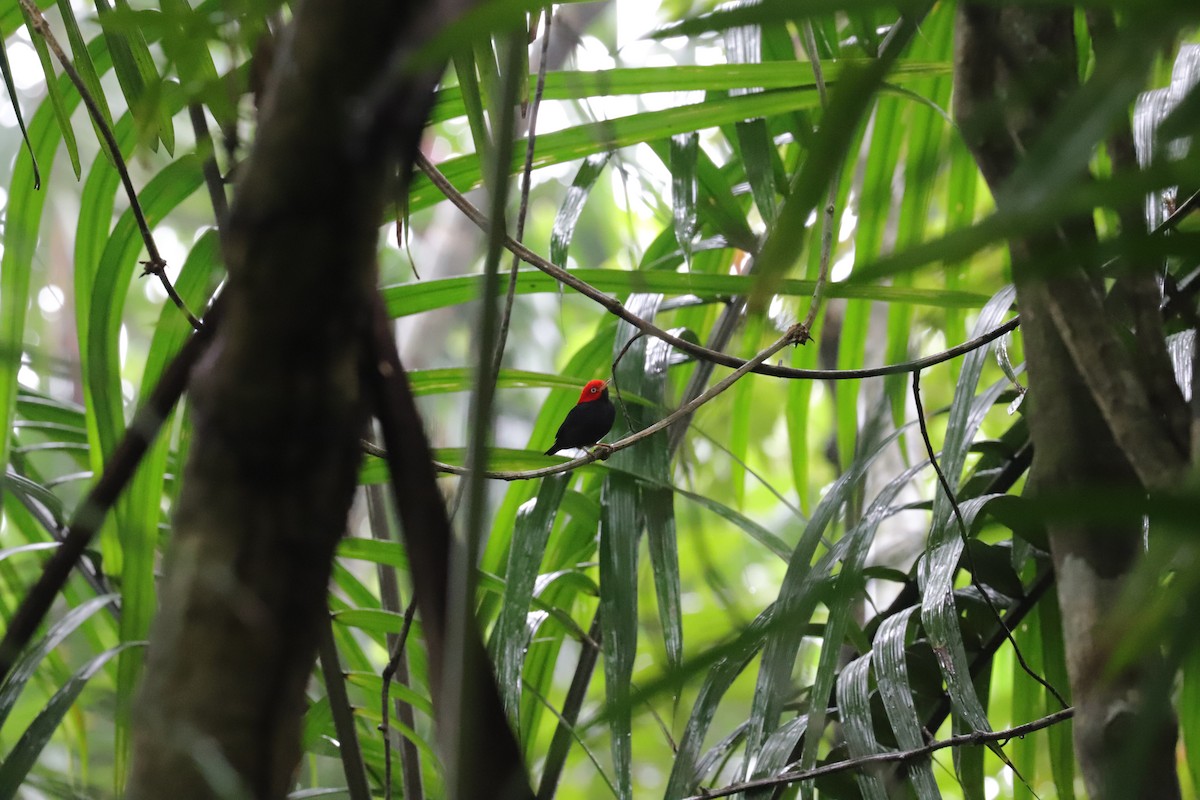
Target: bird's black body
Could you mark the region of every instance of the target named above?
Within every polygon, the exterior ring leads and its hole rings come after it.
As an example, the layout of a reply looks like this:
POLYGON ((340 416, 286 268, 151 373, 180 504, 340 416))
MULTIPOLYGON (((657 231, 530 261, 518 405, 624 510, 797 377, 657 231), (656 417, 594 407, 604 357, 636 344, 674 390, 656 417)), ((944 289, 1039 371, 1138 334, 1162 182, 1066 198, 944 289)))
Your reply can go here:
POLYGON ((570 411, 557 431, 554 443, 545 454, 550 456, 560 450, 589 446, 595 444, 610 431, 615 420, 615 407, 610 400, 607 388, 602 388, 595 399, 582 400, 570 411))

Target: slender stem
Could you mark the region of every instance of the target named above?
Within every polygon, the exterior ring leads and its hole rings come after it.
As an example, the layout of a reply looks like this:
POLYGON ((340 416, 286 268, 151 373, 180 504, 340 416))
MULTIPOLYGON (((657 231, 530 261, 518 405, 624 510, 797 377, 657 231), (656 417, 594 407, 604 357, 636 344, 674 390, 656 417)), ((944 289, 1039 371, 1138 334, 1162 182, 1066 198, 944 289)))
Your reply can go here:
MULTIPOLYGON (((547 66, 547 54, 551 31, 552 7, 547 7, 544 14, 545 20, 535 93, 529 112, 528 131, 522 177, 519 208, 516 224, 515 241, 522 242, 526 223, 536 140, 536 130, 539 109, 544 92, 547 66)), ((513 253, 508 284, 497 339, 492 374, 493 383, 497 379, 500 371, 508 335, 515 298, 520 257, 513 253)))
MULTIPOLYGON (((567 471, 600 459, 607 459, 612 453, 629 447, 668 427, 678 419, 693 412, 725 391, 739 379, 789 344, 798 344, 807 334, 799 324, 793 326, 773 344, 748 361, 724 379, 702 394, 661 420, 614 443, 599 445, 586 455, 546 468, 514 473, 486 471, 482 473, 482 477, 510 480, 538 478, 567 471)), ((475 473, 469 468, 459 468, 434 461, 435 469, 454 474, 470 475, 475 473)), ((363 441, 364 449, 370 454, 383 457, 385 453, 363 441)))
POLYGON ((1011 739, 1024 736, 1070 719, 1074 716, 1074 708, 1067 708, 1036 720, 1011 728, 995 732, 976 731, 932 742, 924 746, 907 750, 881 753, 839 761, 801 772, 786 772, 778 776, 733 784, 690 797, 685 800, 707 800, 735 795, 752 790, 784 786, 833 774, 857 770, 869 765, 909 761, 927 756, 941 749, 1005 742, 1011 739))
POLYGON ((209 131, 203 108, 199 103, 191 103, 188 107, 189 114, 196 140, 198 150, 206 153, 202 165, 202 172, 210 198, 218 231, 226 230, 229 210, 224 184, 216 158, 216 150, 209 131))
POLYGON ((123 185, 147 252, 148 260, 143 262, 144 269, 143 274, 152 274, 158 277, 170 299, 185 315, 194 329, 198 330, 204 325, 189 309, 165 273, 166 263, 159 252, 138 198, 119 146, 113 133, 95 99, 91 95, 78 72, 53 34, 44 16, 31 0, 18 0, 32 21, 34 28, 46 42, 80 95, 96 127, 113 157, 113 161, 123 185))
MULTIPOLYGON (((618 301, 521 244, 506 236, 505 246, 527 263, 597 303, 614 315, 646 334, 655 337, 692 356, 732 368, 741 368, 747 361, 682 339, 629 311, 618 301)), ((751 370, 755 373, 792 379, 847 380, 907 373, 950 360, 978 348, 1015 329, 1020 323, 1020 317, 1015 318, 971 341, 929 357, 887 366, 854 370, 824 370, 802 369, 759 363, 751 370)), ((415 165, 424 172, 439 190, 475 224, 485 230, 490 228, 487 217, 451 184, 423 154, 417 153, 415 165)))
POLYGON ((332 617, 326 613, 326 619, 321 628, 318 646, 318 656, 338 742, 338 751, 342 761, 344 775, 347 785, 347 792, 352 800, 371 800, 365 767, 357 736, 353 711, 348 695, 333 633, 332 617))
MULTIPOLYGON (((415 596, 405 611, 401 630, 391 645, 389 661, 382 672, 381 705, 381 723, 379 728, 383 737, 385 753, 385 771, 384 780, 385 800, 391 800, 392 794, 389 698, 391 683, 396 677, 400 668, 405 662, 405 647, 407 639, 416 610, 415 596)), ((419 777, 403 757, 404 750, 402 747, 402 758, 405 762, 404 783, 406 790, 404 797, 408 800, 418 800, 421 796, 421 785, 419 777), (410 783, 414 781, 418 794, 409 795, 410 783)), ((406 705, 409 709, 411 717, 411 706, 406 705)), ((405 742, 411 747, 412 742, 405 742)))

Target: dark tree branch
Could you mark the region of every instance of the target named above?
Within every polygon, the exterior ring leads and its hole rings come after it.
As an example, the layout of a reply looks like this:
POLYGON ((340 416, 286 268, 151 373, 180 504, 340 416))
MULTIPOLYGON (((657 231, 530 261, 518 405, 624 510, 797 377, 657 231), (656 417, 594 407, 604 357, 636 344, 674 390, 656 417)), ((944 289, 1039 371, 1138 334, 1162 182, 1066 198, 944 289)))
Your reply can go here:
POLYGON ((926 757, 942 749, 1000 743, 1035 732, 1067 720, 1074 716, 1074 708, 1067 708, 1036 720, 1001 731, 987 732, 977 731, 932 742, 921 747, 908 750, 881 753, 835 762, 801 772, 786 772, 777 776, 733 784, 690 797, 685 800, 708 800, 712 798, 726 797, 753 790, 779 787, 838 773, 861 770, 865 767, 878 764, 906 762, 926 757))
MULTIPOLYGON (((1185 467, 1187 446, 1164 420, 1130 355, 1120 342, 1103 306, 1098 270, 1081 263, 1075 254, 1095 247, 1096 233, 1089 216, 1065 218, 1053 231, 1012 236, 1010 246, 1029 375, 1028 421, 1036 454, 1026 492, 1125 489, 1139 485, 1152 490, 1172 485, 1185 467), (1038 268, 1053 262, 1054 270, 1038 268)), ((1075 749, 1090 795, 1100 800, 1121 797, 1168 798, 1180 796, 1174 765, 1175 724, 1169 710, 1142 691, 1142 679, 1156 673, 1157 655, 1151 651, 1115 670, 1108 665, 1117 646, 1109 616, 1141 552, 1141 518, 1134 512, 1116 515, 1103 524, 1051 520, 1048 527, 1063 620, 1068 672, 1078 713, 1074 727, 1075 749), (1116 768, 1128 751, 1150 741, 1135 769, 1116 768), (1114 788, 1118 776, 1138 788, 1135 795, 1114 788)), ((1046 140, 1078 87, 1073 11, 1069 9, 999 8, 971 2, 960 8, 957 33, 955 113, 967 142, 1003 213, 1009 201, 1004 189, 1027 155, 1046 140)), ((1112 66, 1098 66, 1092 81, 1112 76, 1112 66)))
POLYGON ((399 152, 405 169, 420 137, 440 71, 435 63, 411 69, 411 57, 462 8, 456 0, 419 5, 308 0, 297 7, 263 96, 254 148, 241 168, 223 246, 229 277, 222 295, 223 318, 212 348, 193 374, 190 389, 195 430, 183 479, 138 706, 133 763, 127 791, 130 798, 208 799, 215 795, 195 757, 198 742, 219 760, 218 766, 258 798, 285 797, 297 762, 304 695, 327 614, 326 596, 334 552, 355 493, 361 457, 359 442, 370 404, 362 380, 376 281, 377 228, 399 152))
MULTIPOLYGON (((388 318, 381 298, 375 297, 372 316, 372 333, 365 376, 385 443, 391 484, 401 521, 416 603, 422 619, 434 706, 439 713, 445 702, 445 666, 449 584, 454 539, 433 466, 432 453, 391 333, 388 318)), ((518 800, 532 797, 518 745, 508 723, 478 631, 473 628, 464 632, 464 644, 474 671, 463 682, 472 695, 458 699, 472 709, 467 740, 457 759, 465 766, 456 777, 461 797, 492 797, 501 800, 518 800)))
POLYGON ((23 9, 33 23, 33 27, 46 42, 80 95, 113 160, 129 201, 130 207, 147 251, 148 260, 144 262, 144 274, 156 275, 172 301, 187 318, 195 330, 203 324, 188 308, 165 273, 166 263, 159 252, 138 198, 118 143, 104 115, 79 74, 54 35, 39 8, 30 0, 19 0, 23 9))

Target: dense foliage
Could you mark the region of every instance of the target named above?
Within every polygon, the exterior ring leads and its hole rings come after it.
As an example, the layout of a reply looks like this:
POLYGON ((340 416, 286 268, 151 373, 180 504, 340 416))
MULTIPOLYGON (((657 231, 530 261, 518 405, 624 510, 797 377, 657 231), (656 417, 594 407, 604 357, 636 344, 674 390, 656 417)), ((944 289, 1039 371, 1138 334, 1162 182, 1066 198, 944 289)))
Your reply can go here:
MULTIPOLYGON (((951 747, 778 783, 803 797, 1073 797, 1083 793, 1069 720, 1073 686, 1048 526, 1147 519, 1149 550, 1113 588, 1111 660, 1094 666, 1097 677, 1153 656, 1139 679, 1145 696, 1173 698, 1182 738, 1178 769, 1186 797, 1200 778, 1200 668, 1186 622, 1195 602, 1195 494, 1183 477, 1156 486, 1130 457, 1141 484, 1030 493, 1030 404, 1054 402, 1028 378, 1008 245, 1089 219, 1097 240, 1068 252, 1097 274, 1114 339, 1135 362, 1144 349, 1171 355, 1176 378, 1153 416, 1168 417, 1192 386, 1198 252, 1188 219, 1200 179, 1200 153, 1187 145, 1200 123, 1200 49, 1192 0, 1100 3, 1074 12, 1076 86, 995 198, 953 113, 957 4, 867 2, 720 6, 669 1, 654 9, 623 1, 536 9, 517 2, 491 2, 429 45, 428 58, 448 57, 411 184, 379 227, 379 283, 471 570, 469 608, 480 628, 538 797, 683 797, 969 734, 951 747), (585 382, 611 378, 616 443, 672 415, 671 423, 599 457, 541 456, 585 382), (1121 305, 1148 278, 1159 339, 1121 305), (529 249, 488 234, 490 218, 529 249), (478 494, 461 474, 491 471, 478 494), (1137 158, 1113 151, 1129 129, 1137 158)), ((251 149, 296 2, 39 3, 75 74, 66 74, 30 3, 1 2, 10 111, 0 115, 5 153, 0 309, 1 615, 10 620, 133 421, 222 286, 221 201, 251 149), (120 171, 135 189, 148 230, 141 231, 120 171)), ((195 432, 186 401, 175 409, 0 691, 0 797, 118 796, 128 776, 136 695, 184 463, 195 432)), ((443 796, 448 783, 420 616, 412 617, 409 561, 373 432, 329 589, 332 631, 308 686, 296 798, 349 787, 350 796, 443 796)), ((1053 278, 1063 250, 1028 260, 1053 278)))

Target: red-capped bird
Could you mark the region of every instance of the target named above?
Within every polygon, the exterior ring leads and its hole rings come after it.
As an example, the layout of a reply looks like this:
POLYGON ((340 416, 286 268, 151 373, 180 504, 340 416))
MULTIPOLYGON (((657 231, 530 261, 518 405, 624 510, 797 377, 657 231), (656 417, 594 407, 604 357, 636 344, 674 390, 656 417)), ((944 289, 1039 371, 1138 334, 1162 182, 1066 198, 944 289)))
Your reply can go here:
POLYGON ((567 415, 556 434, 554 444, 546 451, 545 455, 551 455, 563 449, 586 447, 595 444, 610 431, 615 420, 615 408, 609 398, 607 382, 598 379, 589 381, 584 387, 577 404, 567 415))

